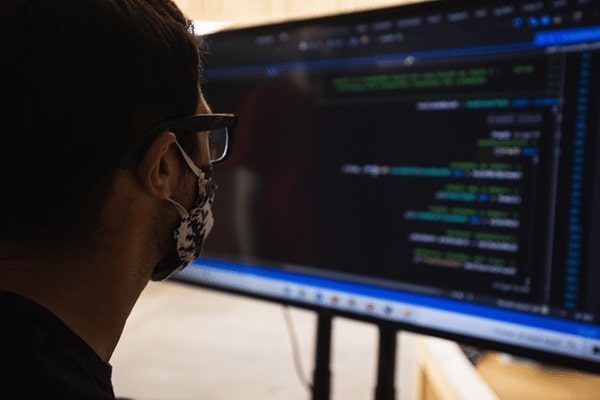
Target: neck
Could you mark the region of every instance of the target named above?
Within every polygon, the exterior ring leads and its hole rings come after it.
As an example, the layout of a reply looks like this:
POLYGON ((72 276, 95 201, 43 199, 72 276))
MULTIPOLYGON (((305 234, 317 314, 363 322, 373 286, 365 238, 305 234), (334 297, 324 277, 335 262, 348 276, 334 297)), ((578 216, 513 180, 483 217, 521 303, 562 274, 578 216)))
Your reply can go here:
POLYGON ((20 243, 18 249, 0 241, 0 289, 14 292, 30 299, 50 310, 95 350, 103 360, 108 361, 116 346, 132 308, 151 277, 152 269, 164 255, 168 246, 166 239, 171 235, 176 218, 170 206, 166 212, 164 198, 153 195, 139 185, 139 174, 131 169, 117 172, 112 183, 112 189, 98 218, 99 222, 93 235, 75 244, 71 241, 56 239, 54 245, 35 243, 20 243))
POLYGON ((60 254, 24 255, 0 249, 0 288, 23 296, 45 307, 59 318, 86 342, 105 361, 109 360, 121 334, 129 313, 147 282, 149 277, 133 273, 123 273, 123 271, 136 271, 132 264, 135 253, 129 249, 117 249, 103 248, 99 252, 89 247, 67 251, 60 254))

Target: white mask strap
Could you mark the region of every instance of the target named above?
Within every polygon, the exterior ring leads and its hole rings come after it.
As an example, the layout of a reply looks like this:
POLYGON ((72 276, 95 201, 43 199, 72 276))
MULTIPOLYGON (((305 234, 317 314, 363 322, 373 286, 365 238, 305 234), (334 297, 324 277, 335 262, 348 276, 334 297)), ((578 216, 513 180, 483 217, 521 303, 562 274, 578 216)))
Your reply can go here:
MULTIPOLYGON (((177 141, 175 142, 181 153, 187 165, 198 178, 202 175, 202 170, 198 167, 195 164, 184 150, 177 141)), ((189 215, 188 211, 181 205, 172 199, 168 198, 168 199, 175 207, 182 218, 187 218, 189 215)))
POLYGON ((202 173, 201 169, 195 165, 195 164, 184 150, 177 141, 175 142, 188 166, 197 177, 200 177, 202 173))
POLYGON ((189 215, 188 211, 181 205, 177 202, 169 198, 166 199, 171 202, 174 206, 180 215, 181 218, 187 218, 189 215))

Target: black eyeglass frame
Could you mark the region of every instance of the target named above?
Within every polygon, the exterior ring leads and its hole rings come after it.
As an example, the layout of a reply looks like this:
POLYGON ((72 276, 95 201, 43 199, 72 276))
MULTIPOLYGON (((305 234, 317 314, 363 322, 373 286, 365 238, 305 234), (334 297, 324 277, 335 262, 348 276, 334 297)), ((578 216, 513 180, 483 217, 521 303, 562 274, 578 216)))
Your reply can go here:
POLYGON ((237 124, 237 114, 226 114, 202 114, 176 118, 163 121, 153 126, 145 133, 127 150, 118 158, 117 165, 119 168, 126 169, 131 168, 137 165, 145 153, 152 142, 163 132, 170 130, 183 130, 196 133, 200 132, 227 128, 228 136, 228 144, 224 156, 218 160, 210 163, 216 164, 225 160, 231 147, 234 130, 237 124))

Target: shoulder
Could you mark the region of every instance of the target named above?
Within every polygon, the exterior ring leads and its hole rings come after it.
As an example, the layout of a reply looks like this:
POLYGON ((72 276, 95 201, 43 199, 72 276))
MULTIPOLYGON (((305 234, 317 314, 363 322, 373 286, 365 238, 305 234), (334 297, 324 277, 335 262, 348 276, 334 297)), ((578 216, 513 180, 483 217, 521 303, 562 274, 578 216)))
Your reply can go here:
POLYGON ((0 384, 5 388, 13 388, 15 393, 20 393, 20 398, 105 399, 114 399, 111 381, 111 366, 105 363, 74 333, 59 319, 43 307, 21 296, 0 290, 0 317, 3 327, 0 331, 0 350, 5 368, 0 378, 0 384))

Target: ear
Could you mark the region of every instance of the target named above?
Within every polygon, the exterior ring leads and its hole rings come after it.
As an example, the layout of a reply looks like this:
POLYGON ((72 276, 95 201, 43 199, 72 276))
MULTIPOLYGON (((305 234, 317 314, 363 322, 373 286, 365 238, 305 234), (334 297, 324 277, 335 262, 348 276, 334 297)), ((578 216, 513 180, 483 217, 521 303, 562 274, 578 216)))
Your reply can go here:
POLYGON ((150 194, 159 198, 164 199, 171 197, 173 189, 176 187, 181 173, 177 157, 175 144, 176 138, 172 132, 164 132, 157 137, 150 146, 141 161, 138 167, 138 172, 143 186, 150 194))

